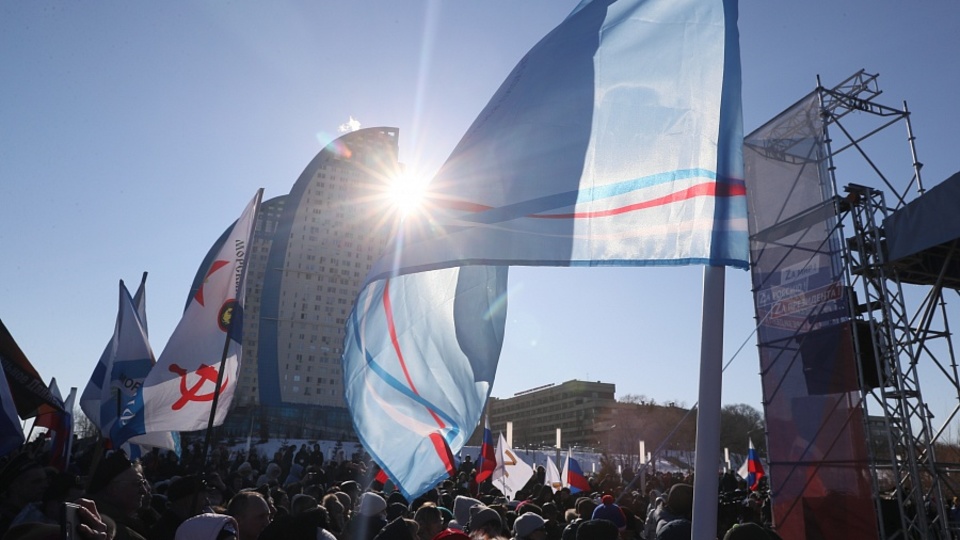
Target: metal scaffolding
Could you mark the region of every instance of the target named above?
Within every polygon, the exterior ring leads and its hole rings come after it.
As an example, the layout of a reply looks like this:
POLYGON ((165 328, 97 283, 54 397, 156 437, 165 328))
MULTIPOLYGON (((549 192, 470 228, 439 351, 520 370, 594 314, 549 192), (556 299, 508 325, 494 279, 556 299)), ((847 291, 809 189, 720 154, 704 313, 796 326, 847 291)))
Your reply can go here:
POLYGON ((910 192, 924 193, 907 105, 898 110, 878 103, 877 76, 860 71, 833 89, 818 88, 828 168, 836 194, 836 157, 843 152, 855 152, 875 175, 874 187, 850 183, 844 189, 846 197, 837 199, 837 224, 843 238, 843 263, 851 321, 858 330, 853 333, 860 383, 860 396, 881 538, 950 538, 944 497, 957 494, 957 486, 948 476, 958 465, 937 461, 936 451, 960 409, 960 404, 937 427, 921 391, 921 371, 927 383, 931 377, 945 381, 960 401, 960 382, 949 329, 947 304, 943 294, 959 284, 949 271, 956 246, 937 246, 946 262, 939 269, 902 260, 889 261, 884 220, 907 204, 910 192), (863 145, 867 139, 901 121, 905 124, 912 163, 912 177, 899 188, 869 155, 863 145), (879 120, 879 124, 860 135, 846 125, 847 117, 856 112, 879 120), (890 207, 883 189, 892 194, 890 207))

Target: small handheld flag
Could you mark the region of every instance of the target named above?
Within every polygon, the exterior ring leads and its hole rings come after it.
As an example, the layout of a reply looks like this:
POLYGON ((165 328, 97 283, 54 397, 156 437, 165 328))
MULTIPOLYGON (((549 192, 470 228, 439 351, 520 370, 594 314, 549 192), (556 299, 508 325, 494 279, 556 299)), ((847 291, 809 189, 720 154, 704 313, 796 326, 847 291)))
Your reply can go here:
POLYGON ((492 440, 492 436, 489 424, 489 417, 486 416, 481 449, 480 457, 476 466, 477 467, 476 482, 479 484, 489 479, 496 467, 496 458, 494 445, 492 440))
POLYGON ((751 491, 756 491, 759 487, 761 478, 765 476, 764 469, 753 443, 750 438, 747 458, 741 467, 738 471, 739 475, 746 480, 747 486, 751 491))

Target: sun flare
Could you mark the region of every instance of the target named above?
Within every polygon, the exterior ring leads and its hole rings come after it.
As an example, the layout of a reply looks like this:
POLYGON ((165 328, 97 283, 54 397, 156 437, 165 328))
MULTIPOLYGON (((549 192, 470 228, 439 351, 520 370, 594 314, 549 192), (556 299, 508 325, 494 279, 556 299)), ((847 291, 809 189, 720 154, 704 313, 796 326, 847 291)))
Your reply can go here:
POLYGON ((417 175, 406 173, 402 173, 393 178, 388 187, 388 197, 395 208, 399 211, 402 216, 407 216, 418 212, 421 208, 428 181, 426 178, 417 175))

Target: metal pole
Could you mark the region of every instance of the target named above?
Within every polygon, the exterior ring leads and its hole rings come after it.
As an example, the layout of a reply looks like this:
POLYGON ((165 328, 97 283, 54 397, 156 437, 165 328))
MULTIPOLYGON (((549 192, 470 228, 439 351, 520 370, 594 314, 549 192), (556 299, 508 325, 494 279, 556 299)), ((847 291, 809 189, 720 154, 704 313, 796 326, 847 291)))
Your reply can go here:
POLYGON ((715 540, 717 535, 718 491, 719 486, 718 467, 720 460, 720 414, 722 382, 723 326, 725 269, 721 266, 704 266, 699 395, 697 424, 692 531, 692 540, 715 540))

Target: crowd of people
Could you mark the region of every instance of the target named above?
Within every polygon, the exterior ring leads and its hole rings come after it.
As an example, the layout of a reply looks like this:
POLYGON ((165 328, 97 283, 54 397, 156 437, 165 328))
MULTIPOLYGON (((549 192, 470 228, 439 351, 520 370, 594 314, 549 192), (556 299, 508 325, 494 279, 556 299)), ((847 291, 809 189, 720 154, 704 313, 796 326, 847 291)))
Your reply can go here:
MULTIPOLYGON (((508 500, 489 480, 477 485, 475 462, 465 458, 456 474, 413 500, 407 500, 364 454, 347 459, 326 459, 318 445, 283 446, 272 456, 220 447, 205 455, 197 445, 186 447, 179 458, 172 452, 151 451, 132 461, 122 450, 106 452, 94 445, 77 455, 65 472, 45 466, 41 443, 34 441, 0 462, 0 537, 4 540, 35 540, 61 538, 88 540, 495 540, 661 540, 690 538, 693 494, 692 475, 649 473, 642 484, 646 489, 634 490, 621 477, 590 477, 591 490, 574 493, 568 488, 555 490, 546 484, 541 467, 522 490, 508 500)), ((778 538, 768 527, 769 511, 764 498, 746 490, 731 472, 722 478, 717 538, 732 539, 778 538)))

